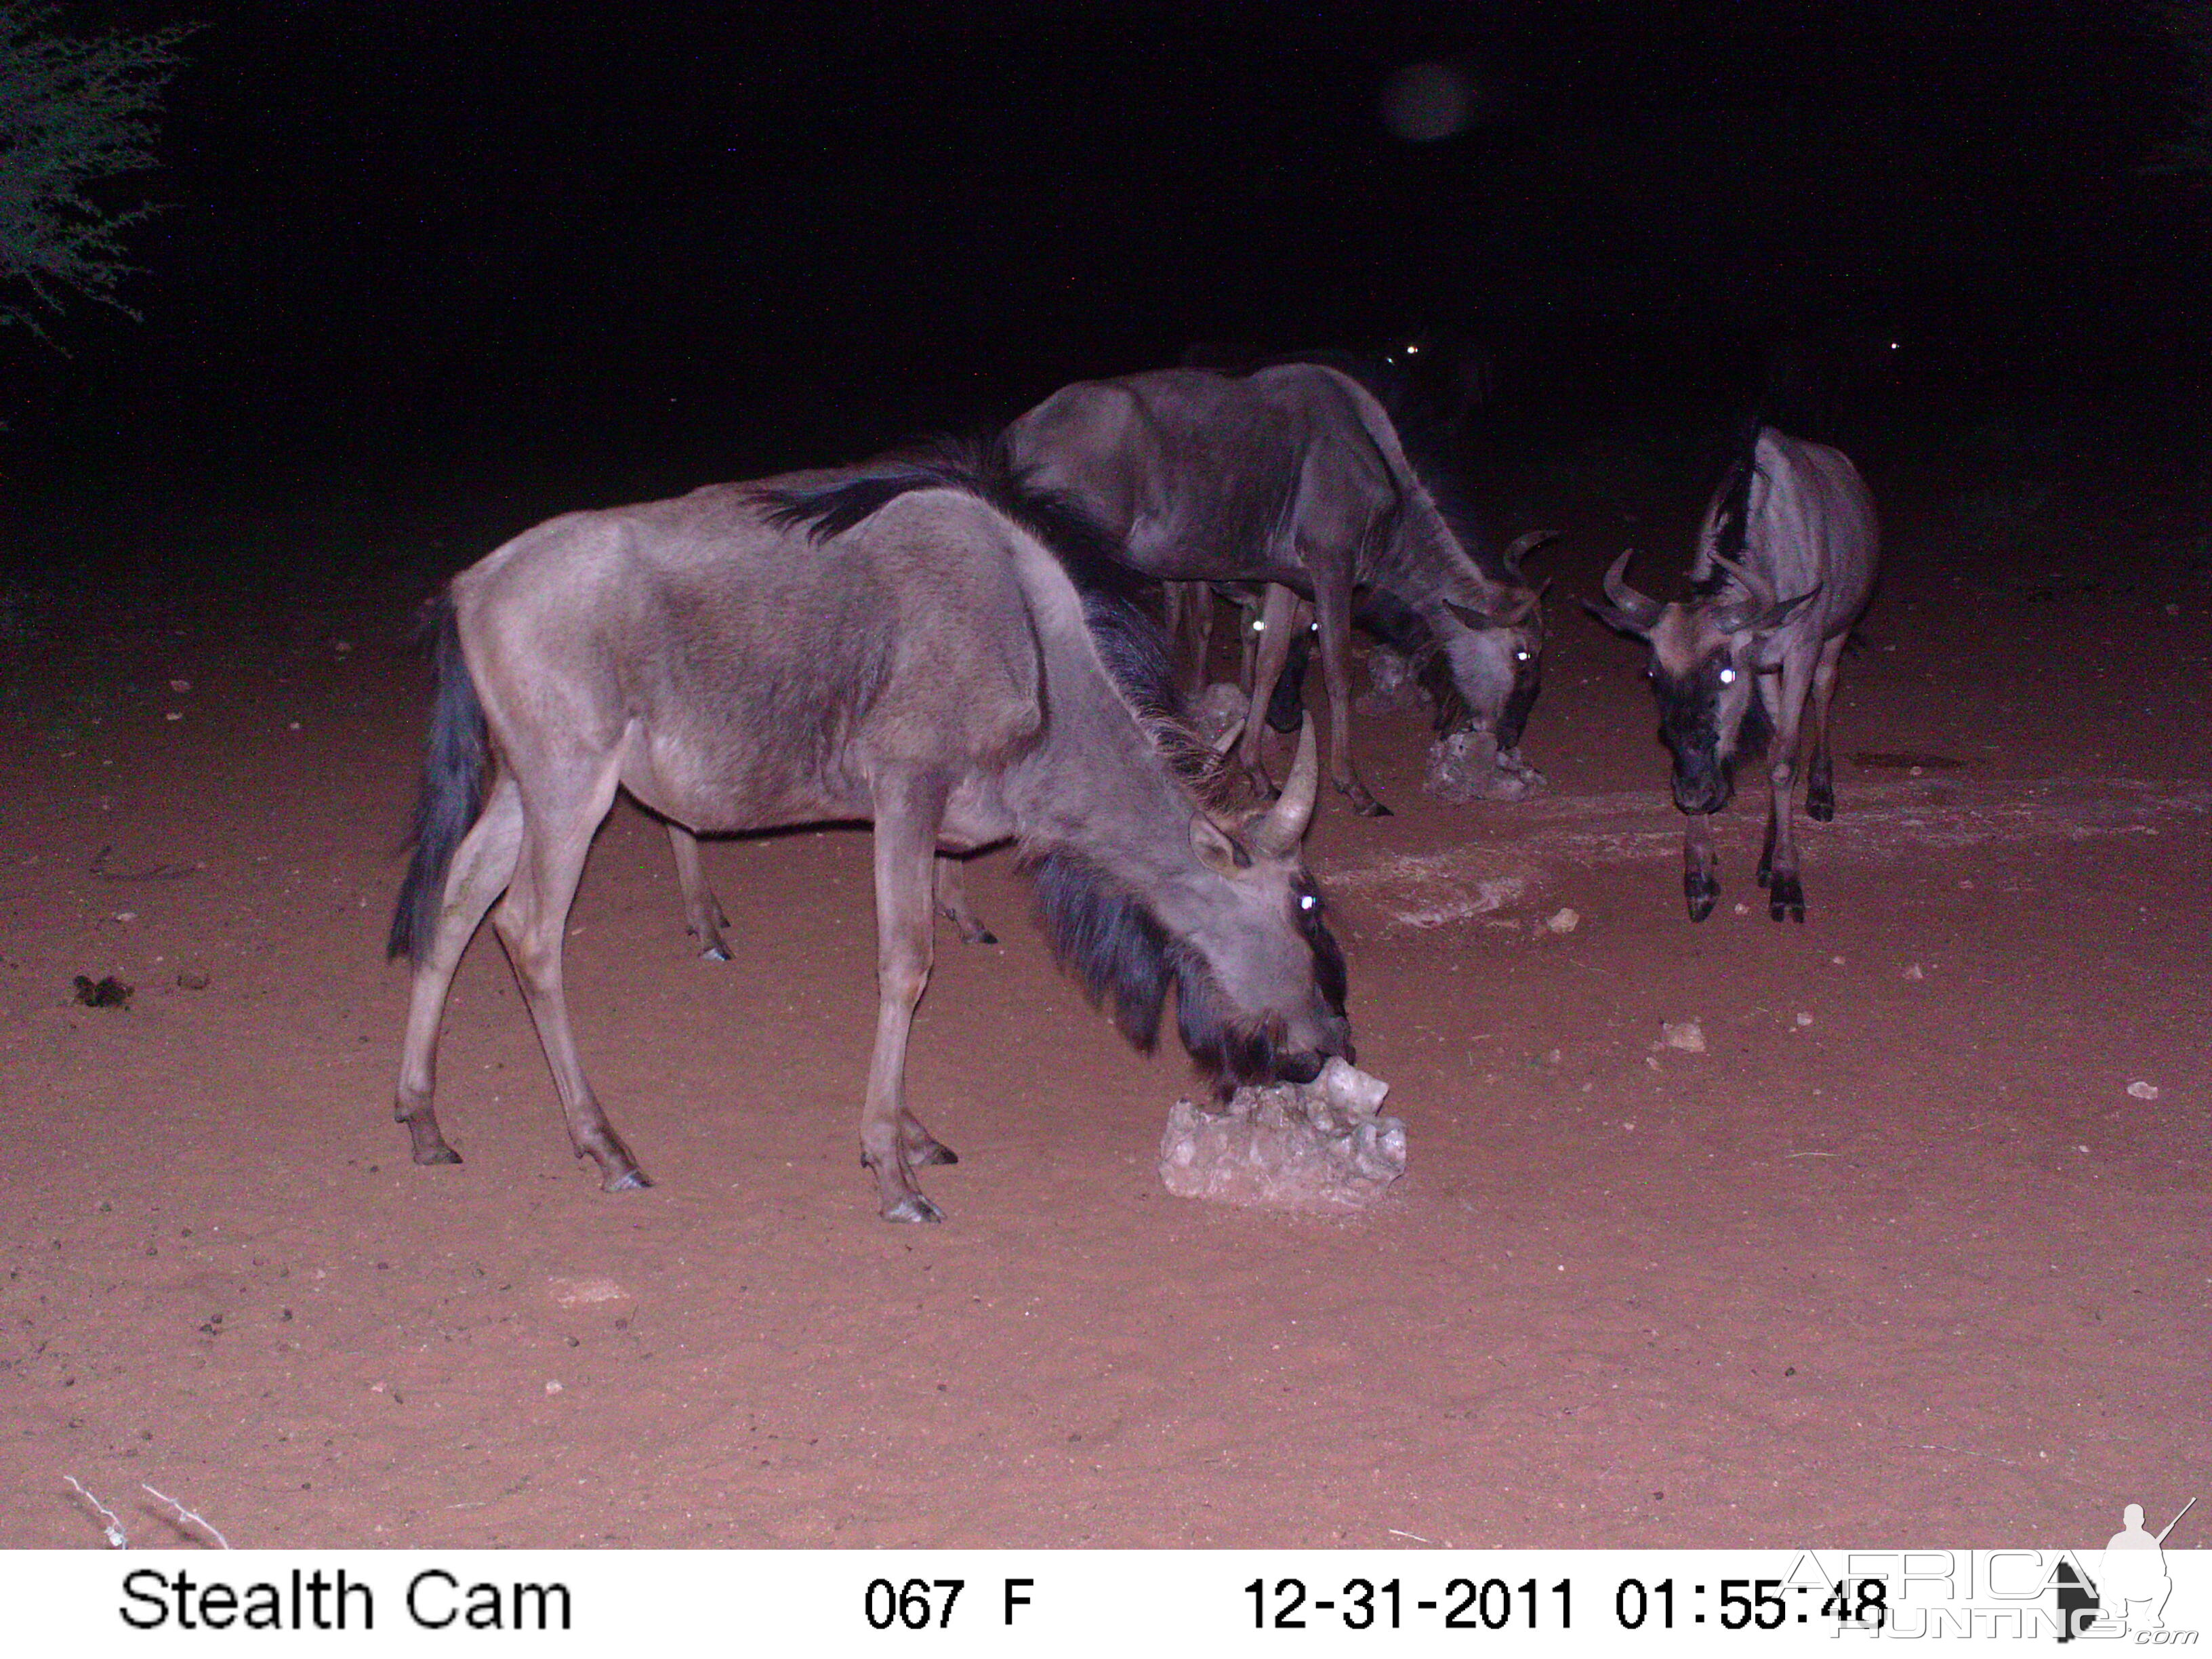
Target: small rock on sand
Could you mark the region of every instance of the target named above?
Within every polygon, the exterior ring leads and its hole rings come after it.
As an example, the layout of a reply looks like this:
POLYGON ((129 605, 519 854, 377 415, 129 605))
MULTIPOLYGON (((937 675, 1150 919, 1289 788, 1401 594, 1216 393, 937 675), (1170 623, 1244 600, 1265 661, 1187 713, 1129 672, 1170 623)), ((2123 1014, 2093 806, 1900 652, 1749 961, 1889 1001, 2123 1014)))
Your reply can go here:
POLYGON ((2132 1097, 2147 1102, 2158 1100, 2160 1091, 2158 1087, 2146 1081, 2138 1080, 2130 1083, 2125 1091, 2132 1097))
POLYGON ((548 1279, 548 1289, 555 1303, 566 1307, 588 1306, 631 1299, 631 1292, 611 1279, 604 1277, 574 1279, 556 1277, 548 1279))
POLYGON ((1687 1052, 1702 1053, 1706 1051, 1706 1043, 1700 1021, 1695 1018, 1680 1022, 1662 1022, 1662 1040, 1664 1046, 1687 1052))

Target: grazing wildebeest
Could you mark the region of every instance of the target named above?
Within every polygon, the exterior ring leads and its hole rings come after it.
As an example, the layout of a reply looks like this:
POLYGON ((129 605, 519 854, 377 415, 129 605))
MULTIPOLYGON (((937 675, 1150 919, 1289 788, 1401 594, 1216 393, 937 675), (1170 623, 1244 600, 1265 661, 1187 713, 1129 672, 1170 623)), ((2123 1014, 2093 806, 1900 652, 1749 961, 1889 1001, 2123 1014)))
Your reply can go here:
POLYGON ((1401 426, 1409 421, 1426 422, 1455 440, 1464 437, 1478 412, 1491 402, 1496 392, 1496 366, 1493 353, 1476 337, 1456 331, 1424 328, 1395 338, 1380 354, 1381 361, 1401 382, 1396 402, 1385 401, 1401 426))
POLYGON ((1649 678, 1662 712, 1661 736, 1674 753, 1673 799, 1686 817, 1684 888, 1690 919, 1705 920, 1720 892, 1709 818, 1730 799, 1735 761, 1770 740, 1772 803, 1757 879, 1768 889, 1771 917, 1805 919, 1805 903, 1793 830, 1793 790, 1802 713, 1810 692, 1814 725, 1806 810, 1816 822, 1832 819, 1834 805, 1828 719, 1838 658, 1874 592, 1880 532, 1872 499, 1856 468, 1842 453, 1757 426, 1710 504, 1699 531, 1691 599, 1662 605, 1626 584, 1630 552, 1616 560, 1604 580, 1607 605, 1590 607, 1605 623, 1649 643, 1649 678))
MULTIPOLYGON (((1522 576, 1518 562, 1539 535, 1479 562, 1481 544, 1455 523, 1450 494, 1414 465, 1380 402, 1352 376, 1328 366, 1293 362, 1236 377, 1201 370, 1167 370, 1066 386, 1013 422, 1005 434, 1014 463, 1093 515, 1124 544, 1138 570, 1166 581, 1243 580, 1271 583, 1255 688, 1255 706, 1264 709, 1289 647, 1295 596, 1313 602, 1331 713, 1331 779, 1364 816, 1386 811, 1357 776, 1351 752, 1350 632, 1357 592, 1384 592, 1413 611, 1435 640, 1467 721, 1495 732, 1502 764, 1518 769, 1517 746, 1538 687, 1542 635, 1539 594, 1522 576)), ((1260 719, 1247 720, 1240 758, 1248 774, 1262 784, 1260 719)))
POLYGON ((1139 1047, 1152 1047, 1171 985, 1182 1042, 1219 1085, 1316 1076, 1328 1055, 1349 1053, 1344 963, 1299 856, 1320 771, 1310 731, 1281 799, 1239 826, 1216 822, 1177 763, 1190 740, 1173 720, 1164 655, 1142 614, 1088 575, 1112 565, 1093 526, 984 459, 952 457, 707 488, 676 500, 561 517, 524 533, 452 581, 439 622, 439 671, 414 857, 395 914, 390 947, 415 965, 396 1109, 420 1164, 457 1161, 433 1114, 435 1038, 455 964, 488 909, 512 960, 553 1072, 576 1153, 594 1159, 608 1191, 649 1184, 592 1093, 571 1036, 562 976, 564 926, 591 840, 620 787, 670 822, 710 832, 872 819, 880 1006, 860 1134, 888 1220, 938 1220, 911 1171, 953 1158, 905 1105, 902 1078, 910 1023, 931 969, 932 857, 936 849, 1018 841, 1058 956, 1139 1047))

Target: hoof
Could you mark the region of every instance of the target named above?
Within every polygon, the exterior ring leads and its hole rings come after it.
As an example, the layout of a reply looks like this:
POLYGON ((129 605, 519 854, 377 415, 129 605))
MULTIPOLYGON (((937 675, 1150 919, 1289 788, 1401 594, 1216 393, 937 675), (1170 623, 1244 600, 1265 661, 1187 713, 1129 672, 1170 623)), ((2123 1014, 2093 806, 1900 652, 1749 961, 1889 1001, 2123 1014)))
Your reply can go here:
POLYGON ((987 928, 980 928, 974 934, 965 936, 965 942, 976 945, 994 945, 1000 943, 999 938, 987 928))
POLYGON ((941 1223, 944 1218, 942 1211, 926 1197, 917 1192, 882 1208, 881 1217, 889 1223, 933 1224, 941 1223))
POLYGON ((726 963, 733 960, 726 947, 718 943, 705 947, 700 953, 702 960, 726 963))
POLYGON ((619 1173, 610 1173, 603 1177, 602 1185, 603 1192, 612 1193, 645 1190, 653 1187, 655 1183, 641 1170, 633 1167, 619 1173))
POLYGON ((409 1132, 412 1162, 423 1166, 462 1163, 461 1158, 444 1139, 433 1114, 427 1110, 416 1115, 399 1115, 398 1121, 409 1132))
POLYGON ((1684 892, 1688 917, 1692 923, 1704 921, 1710 915, 1719 896, 1720 888, 1718 882, 1711 877, 1687 873, 1684 878, 1684 892))
POLYGON ((1395 816, 1391 810, 1375 799, 1363 786, 1356 783, 1347 787, 1340 786, 1340 791, 1345 796, 1357 816, 1371 818, 1395 816))
POLYGON ((957 1164, 961 1160, 954 1151, 940 1143, 933 1140, 919 1149, 908 1149, 907 1158, 909 1167, 919 1167, 957 1164))
POLYGON ((1763 861, 1755 872, 1755 884, 1763 890, 1771 885, 1771 867, 1763 861))
POLYGON ((1832 793, 1814 793, 1808 797, 1807 809, 1808 817, 1815 822, 1825 823, 1832 822, 1836 815, 1832 793))
POLYGON ((1796 877, 1777 876, 1769 889, 1771 920, 1780 921, 1787 917, 1802 924, 1806 919, 1805 901, 1801 882, 1796 877))

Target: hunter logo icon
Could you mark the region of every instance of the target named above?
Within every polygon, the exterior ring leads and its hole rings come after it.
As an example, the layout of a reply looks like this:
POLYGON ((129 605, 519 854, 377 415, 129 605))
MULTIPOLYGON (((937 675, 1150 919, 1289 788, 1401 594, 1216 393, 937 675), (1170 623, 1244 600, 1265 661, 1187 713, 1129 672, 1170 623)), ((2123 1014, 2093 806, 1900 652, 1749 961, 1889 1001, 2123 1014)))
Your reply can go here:
POLYGON ((2154 1535, 2145 1529, 2142 1506, 2129 1504, 2123 1511, 2123 1528, 2107 1541, 2094 1583, 2085 1584, 2063 1566, 2057 1578, 2058 1603, 2063 1626, 2059 1641, 2070 1641, 2101 1620, 2110 1623, 2113 1632, 2164 1631, 2162 1613, 2172 1586, 2162 1554, 2162 1542, 2197 1501, 2193 1496, 2161 1531, 2154 1535))

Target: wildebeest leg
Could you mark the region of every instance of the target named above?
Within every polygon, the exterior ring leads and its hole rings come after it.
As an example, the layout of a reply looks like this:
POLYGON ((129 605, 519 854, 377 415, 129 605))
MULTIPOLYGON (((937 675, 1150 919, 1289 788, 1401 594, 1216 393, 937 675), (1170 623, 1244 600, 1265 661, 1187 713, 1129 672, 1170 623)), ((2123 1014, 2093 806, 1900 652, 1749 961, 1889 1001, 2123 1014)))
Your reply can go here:
POLYGON ((1166 584, 1170 640, 1179 658, 1177 671, 1186 688, 1194 692, 1202 690, 1208 682, 1210 644, 1216 605, 1211 587, 1202 581, 1166 584))
POLYGON ((1802 735, 1801 721, 1808 688, 1808 666, 1801 658, 1786 659, 1779 675, 1760 675, 1759 693, 1767 702, 1774 728, 1770 769, 1772 796, 1767 836, 1768 894, 1771 919, 1779 921, 1788 915, 1801 923, 1805 921, 1805 903, 1794 839, 1794 802, 1796 765, 1802 735))
POLYGON ((1839 659, 1849 635, 1825 642, 1814 672, 1812 690, 1814 753, 1808 769, 1808 814, 1814 822, 1832 822, 1834 813, 1832 750, 1830 742, 1829 714, 1839 659))
POLYGON ((965 892, 963 861, 957 858, 939 854, 935 860, 935 896, 938 908, 953 922, 963 942, 972 945, 994 945, 999 941, 969 907, 965 892))
MULTIPOLYGON (((1364 817, 1391 816, 1390 810, 1376 799, 1356 775, 1351 744, 1351 625, 1352 599, 1348 570, 1337 578, 1316 576, 1314 604, 1325 683, 1331 718, 1331 779, 1335 787, 1348 797, 1356 813, 1364 817)), ((1267 702, 1255 692, 1254 708, 1255 717, 1265 711, 1267 702)))
POLYGON ((705 877, 699 843, 690 831, 672 822, 667 825, 683 897, 687 930, 701 941, 702 958, 726 963, 732 959, 719 929, 729 921, 705 877))
POLYGON ((1287 659, 1297 601, 1296 593, 1285 586, 1269 583, 1266 588, 1249 708, 1239 750, 1239 762, 1261 799, 1271 799, 1274 793, 1260 753, 1266 729, 1264 712, 1287 659))
POLYGON ((599 1169, 604 1191, 641 1189, 652 1184, 608 1121, 583 1072, 573 1036, 565 998, 563 947, 567 921, 592 836, 611 805, 616 786, 615 770, 608 764, 595 776, 574 764, 541 778, 538 788, 526 792, 520 853, 514 878, 492 917, 517 974, 562 1101, 573 1146, 578 1157, 591 1157, 599 1169))
POLYGON ((420 1165, 459 1162, 459 1156, 444 1141, 434 1115, 435 1053, 442 1012, 459 959, 489 907, 509 882, 516 866, 522 822, 520 794, 512 778, 502 775, 495 781, 478 818, 459 843, 449 868, 434 938, 414 974, 395 1104, 395 1118, 410 1131, 412 1159, 420 1165))
POLYGON ((937 1145, 903 1103, 903 1065, 914 1012, 927 983, 933 959, 931 863, 949 789, 942 779, 893 770, 878 774, 874 784, 874 871, 878 934, 879 1008, 878 1027, 860 1128, 863 1161, 877 1175, 883 1218, 907 1222, 939 1222, 943 1214, 914 1184, 910 1143, 937 1145))
POLYGON ((1702 921, 1711 914, 1721 890, 1717 877, 1717 860, 1712 839, 1710 815, 1695 812, 1686 817, 1684 848, 1685 871, 1683 885, 1689 918, 1693 922, 1702 921))

